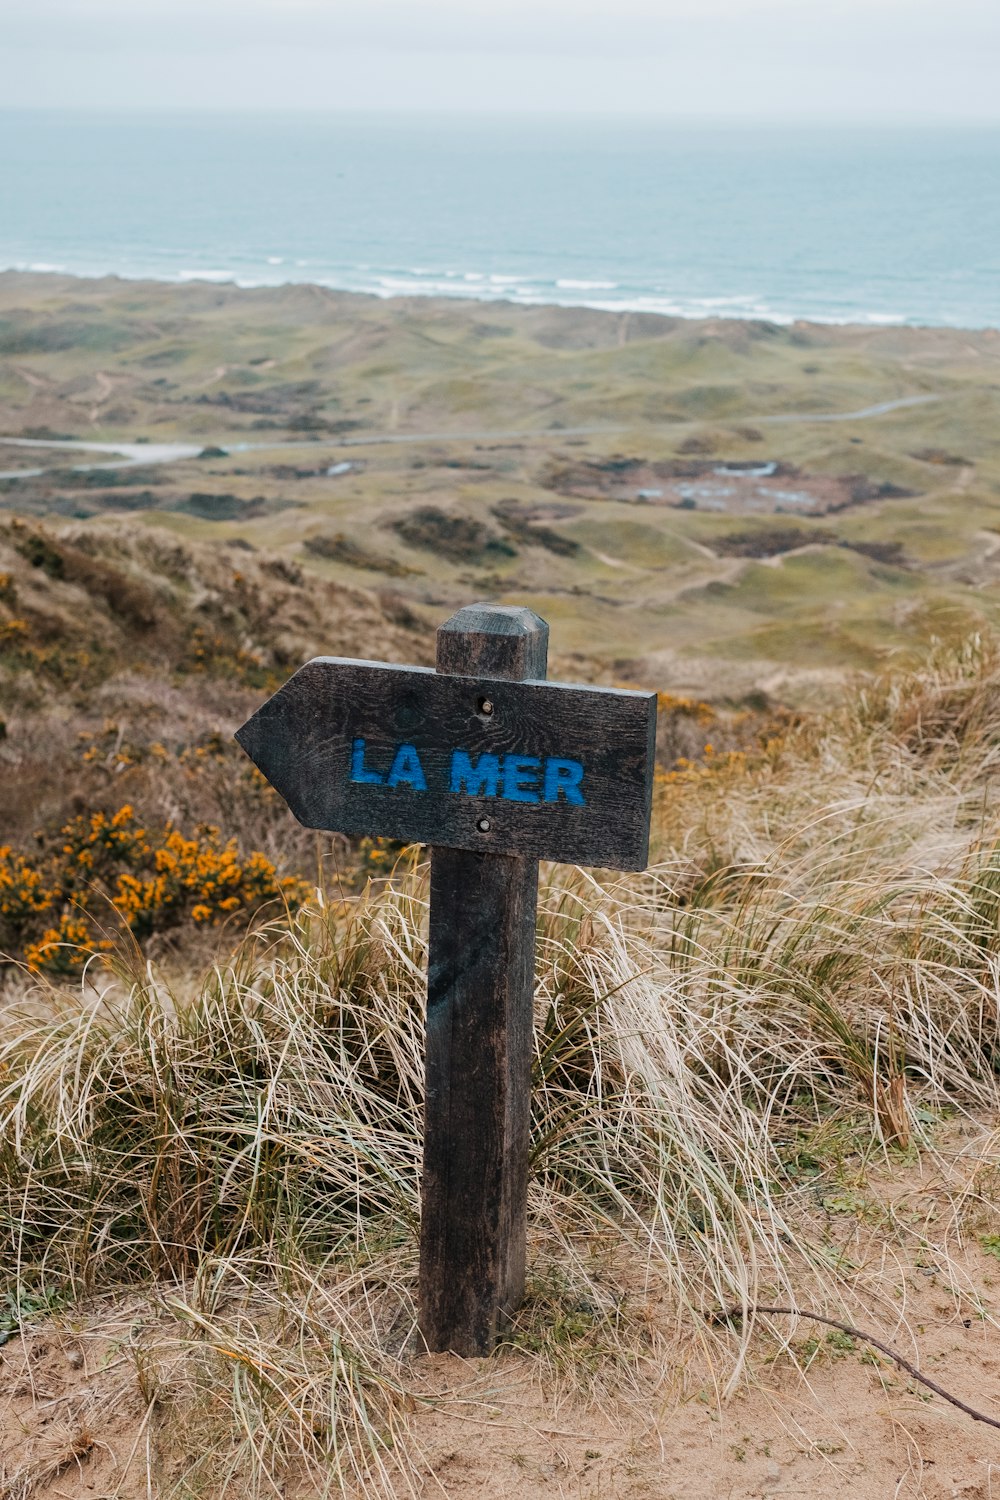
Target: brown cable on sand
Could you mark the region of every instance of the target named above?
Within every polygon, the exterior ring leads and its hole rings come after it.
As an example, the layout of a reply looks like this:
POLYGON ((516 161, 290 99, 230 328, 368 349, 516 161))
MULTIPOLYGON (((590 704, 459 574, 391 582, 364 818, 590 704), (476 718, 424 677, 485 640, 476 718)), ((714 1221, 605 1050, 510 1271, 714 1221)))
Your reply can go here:
POLYGON ((728 1323, 749 1315, 785 1315, 805 1318, 834 1328, 877 1349, 893 1361, 913 1378, 973 1419, 1000 1430, 1000 1420, 982 1412, 964 1402, 922 1373, 900 1353, 871 1334, 838 1320, 803 1309, 754 1305, 743 1308, 735 1307, 710 1316, 711 1321, 728 1323))

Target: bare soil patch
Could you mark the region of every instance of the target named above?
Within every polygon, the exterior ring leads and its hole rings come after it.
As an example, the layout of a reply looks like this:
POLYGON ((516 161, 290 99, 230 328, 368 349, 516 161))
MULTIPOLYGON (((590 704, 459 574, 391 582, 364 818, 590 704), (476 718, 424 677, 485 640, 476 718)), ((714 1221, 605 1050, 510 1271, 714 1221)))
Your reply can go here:
MULTIPOLYGON (((372 1494, 540 1500, 544 1497, 761 1500, 785 1495, 817 1500, 849 1493, 859 1500, 992 1500, 1000 1490, 1000 1433, 966 1418, 868 1347, 803 1320, 754 1336, 749 1378, 729 1401, 721 1399, 703 1349, 676 1338, 669 1301, 638 1265, 619 1269, 622 1305, 631 1325, 648 1330, 626 1365, 581 1363, 582 1349, 548 1340, 540 1351, 529 1350, 535 1322, 520 1319, 508 1347, 486 1361, 414 1354, 403 1364, 407 1415, 403 1439, 387 1457, 389 1479, 372 1494)), ((196 1446, 210 1432, 221 1443, 208 1392, 194 1408, 184 1374, 186 1334, 157 1297, 100 1298, 99 1302, 37 1320, 0 1349, 0 1495, 5 1500, 141 1500, 193 1495, 183 1482, 196 1446)), ((906 1165, 884 1163, 862 1187, 825 1195, 822 1209, 842 1263, 855 1266, 849 1316, 899 1349, 937 1382, 980 1409, 1000 1419, 1000 1363, 994 1321, 1000 1312, 1000 1264, 991 1251, 990 1216, 978 1194, 995 1155, 996 1132, 951 1128, 946 1154, 906 1165)), ((316 1478, 288 1474, 269 1492, 300 1500, 319 1495, 316 1478)), ((246 1492, 237 1482, 203 1492, 207 1500, 246 1492)), ((821 1278, 801 1295, 803 1307, 824 1297, 821 1278)))
POLYGON ((636 458, 615 457, 607 460, 552 462, 540 476, 544 486, 560 494, 639 505, 653 505, 721 513, 826 515, 875 500, 912 496, 913 492, 891 483, 879 483, 861 475, 818 475, 777 460, 744 463, 689 459, 652 462, 636 458))

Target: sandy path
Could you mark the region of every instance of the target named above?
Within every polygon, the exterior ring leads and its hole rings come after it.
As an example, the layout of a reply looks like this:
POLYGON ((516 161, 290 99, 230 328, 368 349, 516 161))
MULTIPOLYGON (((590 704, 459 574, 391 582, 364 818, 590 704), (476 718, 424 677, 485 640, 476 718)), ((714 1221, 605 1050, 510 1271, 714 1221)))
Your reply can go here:
POLYGON ((219 364, 207 377, 200 381, 195 383, 195 388, 200 389, 207 388, 225 378, 229 368, 226 364, 219 364))
MULTIPOLYGON (((114 461, 94 465, 77 465, 78 469, 97 468, 123 468, 170 463, 197 456, 202 450, 203 444, 182 443, 166 444, 112 443, 84 440, 55 440, 0 437, 0 448, 11 447, 50 452, 86 452, 106 455, 114 461)), ((46 469, 35 469, 32 473, 45 473, 46 469)), ((8 477, 18 477, 15 472, 8 477)))
MULTIPOLYGON (((757 1378, 720 1406, 707 1368, 692 1346, 674 1348, 665 1381, 641 1394, 628 1383, 591 1398, 570 1388, 533 1355, 512 1351, 484 1361, 414 1356, 402 1372, 412 1411, 398 1456, 407 1466, 395 1485, 348 1492, 351 1500, 430 1500, 431 1496, 470 1500, 772 1500, 785 1496, 805 1500, 995 1500, 1000 1490, 1000 1432, 975 1424, 937 1398, 928 1400, 906 1376, 859 1345, 832 1342, 803 1322, 792 1333, 795 1362, 762 1332, 756 1340, 757 1378)), ((40 1500, 145 1500, 162 1492, 156 1476, 170 1475, 185 1440, 167 1399, 151 1410, 136 1377, 136 1362, 121 1357, 131 1328, 155 1339, 157 1319, 134 1298, 43 1321, 0 1351, 0 1493, 40 1500)), ((957 1295, 944 1276, 901 1258, 894 1267, 906 1283, 907 1328, 889 1316, 879 1332, 918 1360, 934 1378, 991 1414, 1000 1411, 995 1330, 977 1313, 973 1285, 983 1287, 987 1309, 996 1312, 986 1257, 962 1257, 972 1283, 957 1295)), ((292 1482, 272 1492, 294 1500, 316 1500, 316 1484, 292 1482)), ((651 1328, 663 1316, 654 1295, 648 1308, 651 1328)))
POLYGON ((879 403, 857 411, 845 413, 797 413, 781 414, 740 419, 760 423, 782 423, 805 422, 827 423, 869 419, 903 409, 940 401, 945 398, 937 394, 924 394, 901 398, 879 403))
POLYGON ((48 378, 40 376, 21 367, 15 366, 15 373, 27 384, 34 389, 44 389, 54 383, 48 378))
POLYGON ((88 419, 92 426, 96 424, 100 415, 100 408, 110 398, 114 391, 114 385, 110 377, 104 371, 98 371, 95 378, 96 390, 95 394, 90 398, 92 403, 88 412, 88 419))

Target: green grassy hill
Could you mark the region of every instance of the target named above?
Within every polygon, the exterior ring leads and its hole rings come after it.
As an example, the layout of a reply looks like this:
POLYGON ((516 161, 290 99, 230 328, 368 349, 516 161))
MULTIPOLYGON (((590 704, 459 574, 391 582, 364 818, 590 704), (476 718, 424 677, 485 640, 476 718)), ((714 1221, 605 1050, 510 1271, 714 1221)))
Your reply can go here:
POLYGON ((830 328, 681 320, 564 309, 362 298, 303 286, 254 291, 9 275, 0 276, 0 435, 203 444, 203 456, 175 464, 72 473, 71 463, 98 458, 0 447, 3 468, 55 467, 40 477, 0 480, 0 504, 16 514, 87 519, 111 513, 194 540, 258 547, 341 586, 390 589, 431 620, 476 596, 529 603, 551 622, 577 675, 641 678, 658 687, 739 698, 762 688, 801 701, 822 691, 831 671, 877 665, 938 635, 994 622, 1000 566, 1000 336, 991 331, 830 328), (461 544, 445 536, 457 522, 467 529, 461 544))

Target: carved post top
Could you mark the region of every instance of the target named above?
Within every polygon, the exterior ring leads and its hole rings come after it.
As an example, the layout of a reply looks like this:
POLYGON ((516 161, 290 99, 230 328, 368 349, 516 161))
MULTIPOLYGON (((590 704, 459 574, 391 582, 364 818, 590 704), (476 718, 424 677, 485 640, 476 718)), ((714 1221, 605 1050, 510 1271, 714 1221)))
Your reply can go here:
POLYGON ((438 628, 436 644, 436 664, 438 672, 511 679, 544 679, 547 667, 548 624, 532 611, 524 607, 478 603, 462 608, 438 628))

